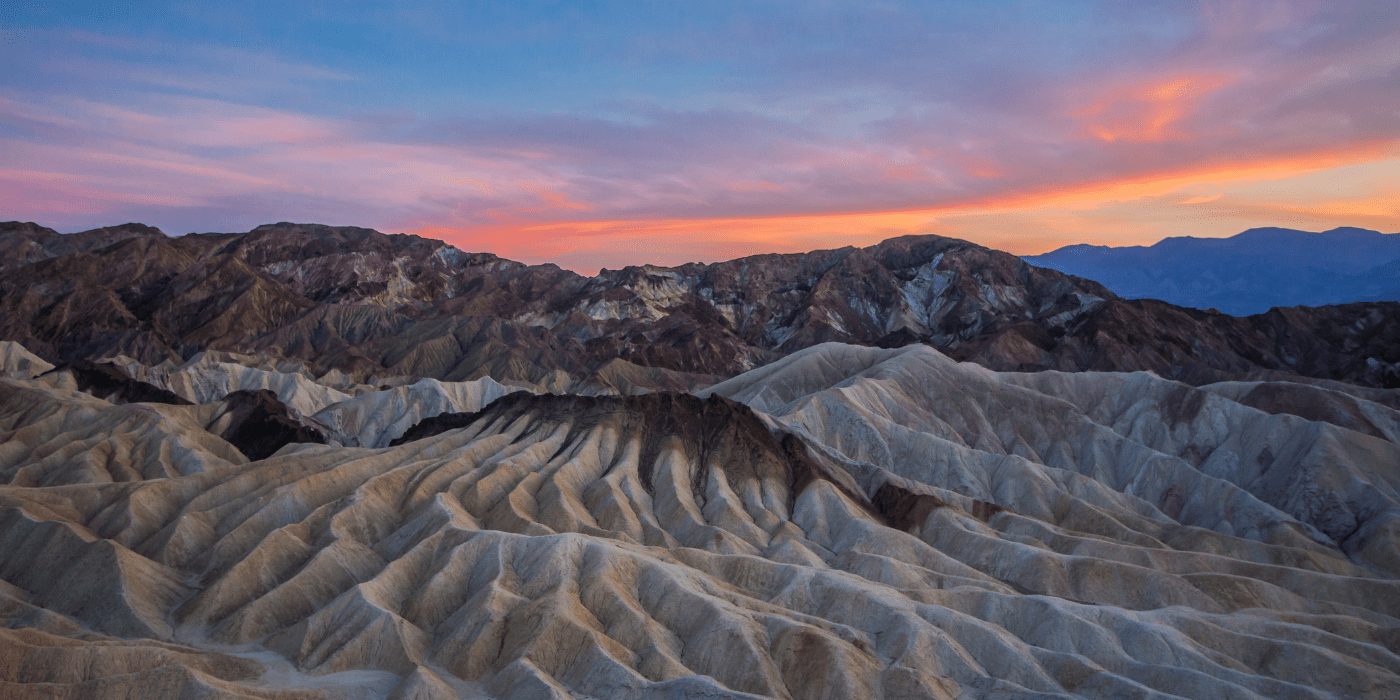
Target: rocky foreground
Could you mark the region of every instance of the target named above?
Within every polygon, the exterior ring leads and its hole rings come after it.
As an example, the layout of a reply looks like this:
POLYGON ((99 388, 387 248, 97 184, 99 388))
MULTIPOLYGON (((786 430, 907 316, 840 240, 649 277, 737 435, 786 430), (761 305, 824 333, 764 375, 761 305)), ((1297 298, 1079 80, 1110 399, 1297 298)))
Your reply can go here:
POLYGON ((1400 697, 1400 414, 1395 390, 1267 380, 1186 384, 1146 372, 996 372, 920 344, 890 350, 826 342, 692 394, 664 391, 635 396, 548 393, 538 383, 353 376, 289 360, 207 352, 179 361, 51 364, 10 343, 0 350, 0 698, 109 698, 1377 698, 1400 697))

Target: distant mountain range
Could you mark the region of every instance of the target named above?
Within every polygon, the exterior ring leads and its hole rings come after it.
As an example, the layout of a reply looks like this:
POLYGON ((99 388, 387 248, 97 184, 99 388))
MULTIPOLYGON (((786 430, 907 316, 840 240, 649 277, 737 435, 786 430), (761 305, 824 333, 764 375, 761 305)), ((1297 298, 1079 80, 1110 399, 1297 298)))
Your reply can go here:
POLYGON ((1243 315, 1263 313, 1274 307, 1319 306, 1361 301, 1400 301, 1400 234, 1385 234, 1360 228, 1339 228, 1319 233, 1279 228, 1255 228, 1225 239, 1182 237, 1167 238, 1151 246, 1111 247, 1082 244, 1063 247, 1049 253, 1023 258, 1034 265, 1096 280, 1123 298, 1157 298, 1177 305, 1243 315))
POLYGON ((533 266, 455 248, 441 241, 362 228, 283 223, 260 226, 246 233, 193 234, 172 238, 149 226, 130 224, 79 234, 61 234, 33 223, 0 224, 0 308, 0 340, 12 340, 53 364, 126 356, 149 366, 182 364, 201 351, 234 352, 301 364, 313 378, 333 372, 349 381, 377 386, 397 376, 463 381, 484 377, 543 390, 600 393, 696 389, 826 341, 889 348, 923 342, 952 357, 1001 371, 1146 371, 1194 384, 1280 373, 1378 387, 1400 386, 1400 303, 1368 303, 1280 311, 1244 318, 1183 308, 1156 300, 1124 300, 1097 282, 1030 265, 1018 257, 955 239, 933 236, 897 237, 869 247, 752 256, 720 263, 629 267, 586 277, 550 264, 533 266))

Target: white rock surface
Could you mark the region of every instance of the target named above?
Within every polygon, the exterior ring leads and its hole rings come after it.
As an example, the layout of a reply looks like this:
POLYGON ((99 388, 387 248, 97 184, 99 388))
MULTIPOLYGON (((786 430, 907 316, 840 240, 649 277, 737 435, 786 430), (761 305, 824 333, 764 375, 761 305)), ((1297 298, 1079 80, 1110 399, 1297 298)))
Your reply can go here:
POLYGON ((313 417, 331 428, 336 439, 346 446, 384 447, 423 419, 446 413, 470 413, 478 411, 496 399, 508 393, 525 390, 519 387, 503 385, 488 377, 468 382, 443 382, 427 377, 413 384, 365 394, 333 404, 317 412, 313 417))
MULTIPOLYGON (((829 344, 807 350, 704 391, 743 401, 848 459, 874 465, 915 481, 937 485, 1042 518, 1049 517, 1044 481, 1065 482, 1070 492, 1088 489, 1099 500, 1126 493, 1148 503, 1146 514, 1266 543, 1308 548, 1316 544, 1353 550, 1360 544, 1348 541, 1370 520, 1400 517, 1400 446, 1386 439, 1286 414, 1272 415, 1232 401, 1215 391, 1204 391, 1146 373, 997 373, 975 365, 958 363, 925 346, 886 350, 829 344)), ((1393 544, 1368 564, 1400 576, 1393 544)))
MULTIPOLYGON (((356 677, 375 698, 611 698, 1391 698, 1400 696, 1400 585, 1395 568, 1395 443, 1322 421, 1252 409, 1219 390, 1202 391, 1142 374, 1000 374, 954 362, 926 348, 883 350, 827 344, 736 378, 707 392, 750 403, 761 415, 725 399, 664 395, 592 398, 509 394, 467 425, 389 449, 291 444, 269 459, 160 472, 160 448, 122 455, 146 481, 0 487, 0 626, 22 630, 13 668, 0 663, 0 694, 43 690, 52 697, 322 697, 356 677), (163 649, 137 664, 130 649, 163 649), (236 663, 261 659, 260 675, 236 663)), ((15 397, 0 404, 6 424, 39 426, 71 414, 99 424, 93 438, 139 442, 161 420, 167 433, 183 433, 177 413, 118 422, 92 397, 0 381, 15 397)), ((31 456, 86 437, 26 440, 31 456)), ((348 426, 381 404, 339 404, 348 426)), ((387 413, 412 410, 405 398, 379 397, 387 413)))
POLYGON ((225 362, 207 361, 190 363, 162 377, 152 372, 146 381, 167 389, 197 404, 203 404, 216 401, 235 391, 267 389, 276 394, 279 400, 305 415, 312 415, 333 404, 350 399, 350 395, 321 384, 303 374, 279 372, 253 368, 225 362))
POLYGON ((142 404, 115 405, 78 391, 49 388, 39 383, 0 379, 0 483, 22 486, 55 486, 64 484, 125 482, 192 474, 248 462, 235 447, 203 429, 209 421, 197 407, 142 404))

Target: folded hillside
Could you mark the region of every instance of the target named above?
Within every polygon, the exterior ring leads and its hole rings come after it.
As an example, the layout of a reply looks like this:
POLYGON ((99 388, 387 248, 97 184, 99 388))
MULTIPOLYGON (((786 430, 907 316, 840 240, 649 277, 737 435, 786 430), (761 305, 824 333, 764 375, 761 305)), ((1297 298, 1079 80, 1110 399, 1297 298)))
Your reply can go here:
POLYGON ((1347 394, 1308 416, 1296 394, 1327 390, 1277 381, 1193 387, 1145 373, 997 373, 918 345, 894 350, 825 343, 692 395, 585 396, 411 385, 369 391, 329 409, 338 435, 385 435, 378 406, 392 419, 416 392, 442 392, 444 412, 423 418, 390 448, 289 443, 252 462, 216 433, 244 390, 202 405, 120 404, 34 380, 0 379, 0 474, 0 617, 8 667, 0 668, 0 689, 17 697, 346 697, 636 698, 1393 697, 1400 692, 1400 457, 1393 409, 1347 394))

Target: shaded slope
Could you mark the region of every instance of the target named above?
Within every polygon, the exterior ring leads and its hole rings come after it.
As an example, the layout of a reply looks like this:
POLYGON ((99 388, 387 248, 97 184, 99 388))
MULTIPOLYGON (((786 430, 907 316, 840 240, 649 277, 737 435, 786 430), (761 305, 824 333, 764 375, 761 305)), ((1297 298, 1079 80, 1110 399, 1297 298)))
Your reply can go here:
POLYGON ((1050 369, 1065 371, 1152 371, 1164 377, 1196 385, 1260 375, 1278 378, 1294 375, 1390 389, 1400 388, 1400 304, 1389 302, 1275 309, 1261 315, 1238 317, 1177 307, 1155 300, 1110 300, 1060 329, 1048 329, 1029 323, 1012 325, 947 352, 951 356, 1003 371, 1036 371, 1050 369))
POLYGON ((156 403, 176 405, 189 405, 194 403, 166 389, 131 377, 112 364, 79 360, 71 364, 62 366, 51 371, 55 375, 67 375, 52 377, 51 381, 62 388, 75 390, 94 395, 111 403, 156 403))
POLYGON ((217 411, 208 420, 206 430, 217 435, 236 447, 250 460, 256 461, 269 457, 286 445, 294 443, 324 444, 328 441, 324 429, 312 424, 279 400, 273 392, 264 389, 255 391, 239 390, 228 394, 219 401, 217 411))

